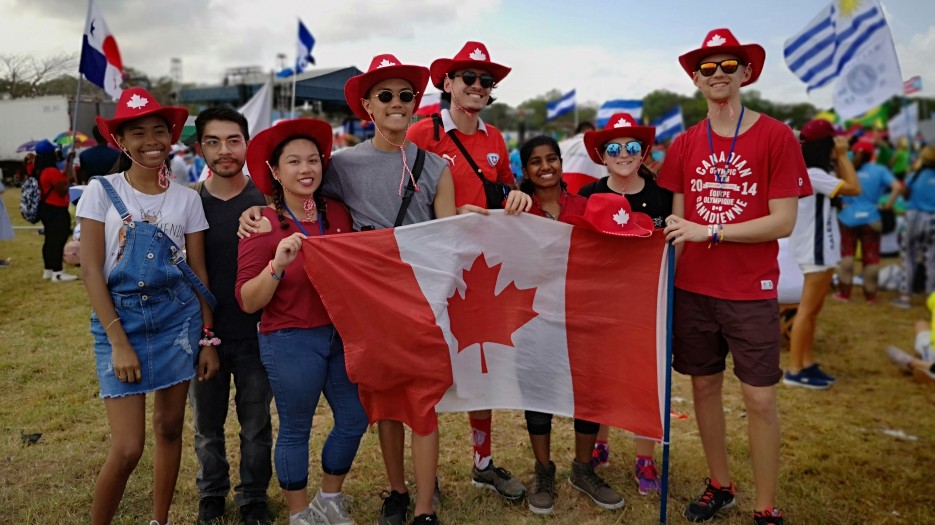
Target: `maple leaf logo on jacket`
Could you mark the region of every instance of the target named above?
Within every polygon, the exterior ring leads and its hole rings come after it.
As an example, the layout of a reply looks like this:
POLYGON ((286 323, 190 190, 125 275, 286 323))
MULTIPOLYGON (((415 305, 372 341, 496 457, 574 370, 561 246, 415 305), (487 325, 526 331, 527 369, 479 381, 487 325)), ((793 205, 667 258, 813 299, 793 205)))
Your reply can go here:
POLYGON ((134 109, 139 109, 146 106, 148 103, 148 98, 142 97, 138 94, 134 94, 127 102, 127 107, 134 109))
POLYGON ((502 263, 492 266, 488 265, 485 257, 482 253, 473 262, 471 268, 463 271, 463 277, 466 287, 463 295, 457 290, 448 299, 448 311, 452 333, 458 341, 457 347, 459 353, 476 343, 480 345, 481 373, 488 373, 483 343, 496 343, 513 347, 512 334, 539 314, 532 308, 537 289, 519 289, 514 282, 510 282, 499 294, 495 293, 497 281, 502 263))

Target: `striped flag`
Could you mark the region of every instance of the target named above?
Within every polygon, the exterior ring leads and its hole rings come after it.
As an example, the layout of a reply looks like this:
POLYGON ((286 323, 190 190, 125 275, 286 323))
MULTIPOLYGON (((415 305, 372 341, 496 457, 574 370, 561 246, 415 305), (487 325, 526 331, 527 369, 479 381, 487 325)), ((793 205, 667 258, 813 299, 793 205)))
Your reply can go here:
POLYGON ((642 116, 643 104, 642 100, 633 100, 617 99, 606 101, 599 109, 597 114, 595 126, 599 129, 603 129, 606 125, 608 120, 616 113, 629 113, 633 118, 637 122, 641 121, 642 116))
POLYGON ((903 86, 904 94, 908 95, 920 92, 922 89, 922 80, 920 76, 916 75, 904 81, 903 86))
POLYGON ((89 81, 100 87, 114 99, 118 99, 122 91, 123 73, 122 62, 118 47, 95 3, 91 0, 89 4, 88 15, 84 32, 79 68, 79 72, 89 81))
POLYGON ((834 91, 835 109, 844 118, 858 115, 901 91, 902 80, 892 38, 879 0, 854 0, 849 2, 830 3, 801 31, 785 42, 784 53, 786 63, 790 70, 807 85, 809 91, 823 87, 835 80, 834 91))
POLYGON ((550 121, 574 111, 576 102, 576 90, 573 89, 562 97, 554 101, 547 104, 547 113, 546 120, 550 121))
POLYGON ((685 131, 685 129, 682 112, 680 106, 677 106, 650 124, 656 128, 656 132, 655 139, 657 143, 661 143, 685 131))
POLYGON ((312 50, 316 41, 313 36, 301 20, 298 21, 298 33, 296 63, 294 70, 296 74, 301 74, 306 70, 309 64, 315 65, 315 61, 312 55, 312 50))

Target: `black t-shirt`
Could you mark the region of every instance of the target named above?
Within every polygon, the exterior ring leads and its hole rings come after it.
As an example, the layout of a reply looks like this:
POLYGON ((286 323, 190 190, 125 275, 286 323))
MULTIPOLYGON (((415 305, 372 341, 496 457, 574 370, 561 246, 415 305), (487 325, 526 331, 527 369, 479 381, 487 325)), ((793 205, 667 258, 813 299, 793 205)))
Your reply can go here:
MULTIPOLYGON (((671 214, 673 193, 669 190, 659 187, 653 178, 640 175, 645 184, 642 190, 634 194, 625 195, 633 211, 640 212, 650 216, 653 220, 655 228, 664 228, 664 219, 671 214)), ((579 190, 579 194, 585 197, 598 193, 617 193, 608 186, 609 175, 599 180, 584 186, 579 190)))
POLYGON ((266 206, 265 198, 250 179, 240 194, 226 201, 221 200, 211 195, 204 185, 199 191, 209 228, 205 233, 205 256, 210 288, 217 299, 218 305, 214 312, 214 324, 215 332, 222 341, 226 339, 243 339, 257 336, 257 325, 260 320, 261 312, 246 314, 240 309, 234 294, 237 271, 239 240, 236 233, 242 212, 252 206, 266 206))

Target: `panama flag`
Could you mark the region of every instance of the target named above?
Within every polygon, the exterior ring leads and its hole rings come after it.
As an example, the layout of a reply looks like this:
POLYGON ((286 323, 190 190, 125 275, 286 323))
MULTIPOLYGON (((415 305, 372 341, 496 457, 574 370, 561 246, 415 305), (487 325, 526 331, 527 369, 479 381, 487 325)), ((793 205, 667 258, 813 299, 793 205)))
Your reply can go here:
MULTIPOLYGON (((525 409, 580 418, 625 429, 652 439, 663 439, 666 372, 667 246, 661 233, 644 238, 617 237, 530 215, 510 216, 493 209, 489 215, 467 214, 399 228, 305 239, 302 250, 306 270, 343 339, 349 377, 357 386, 371 422, 387 419, 403 421, 423 435, 437 426, 435 411, 463 411, 492 408, 525 409)), ((618 212, 614 219, 626 221, 630 216, 618 212)))
POLYGON ((101 14, 93 0, 89 0, 89 6, 88 15, 84 32, 79 71, 89 81, 100 87, 114 99, 118 99, 122 91, 121 85, 123 81, 123 69, 122 62, 117 44, 107 27, 101 14))

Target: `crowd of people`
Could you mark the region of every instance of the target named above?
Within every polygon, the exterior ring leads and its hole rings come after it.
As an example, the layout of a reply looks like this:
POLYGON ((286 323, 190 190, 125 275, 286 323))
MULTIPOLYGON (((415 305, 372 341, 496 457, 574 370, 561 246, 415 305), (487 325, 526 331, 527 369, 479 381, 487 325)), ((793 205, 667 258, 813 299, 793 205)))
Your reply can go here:
MULTIPOLYGON (((815 323, 837 268, 839 299, 850 299, 856 242, 861 243, 865 297, 874 301, 879 239, 877 205, 888 188, 885 209, 907 190, 904 302, 910 302, 915 272, 924 267, 927 293, 935 282, 935 149, 923 149, 920 170, 904 169, 905 181, 874 168, 861 142, 850 143, 824 121, 809 122, 797 137, 787 125, 742 105, 741 88, 758 81, 766 56, 759 44, 741 44, 728 29, 715 29, 695 48, 678 57, 679 64, 708 103, 708 117, 673 140, 658 174, 649 167, 656 132, 623 112, 612 116, 603 130, 585 130, 582 143, 602 177, 574 192, 563 180, 563 152, 552 137, 535 136, 518 149, 519 186, 501 132, 479 117, 512 69, 493 61, 484 43, 468 41, 454 56, 437 59, 428 67, 403 63, 392 54, 375 55, 367 71, 347 81, 344 97, 355 116, 374 125, 374 137, 332 155, 332 126, 316 118, 287 119, 251 137, 246 119, 230 107, 207 108, 197 116, 195 149, 212 175, 190 188, 168 168, 188 113, 184 108, 164 107, 144 88, 125 89, 112 119, 97 118, 98 138, 116 148, 115 169, 90 180, 79 203, 82 278, 93 310, 91 321, 97 375, 111 433, 110 451, 96 481, 91 516, 93 524, 111 523, 144 449, 146 395, 154 397, 152 430, 155 440, 152 525, 168 524, 182 453, 183 424, 187 398, 194 411, 199 522, 216 523, 223 517, 232 483, 224 435, 232 381, 240 433, 239 478, 232 497, 245 524, 273 523, 266 495, 274 472, 289 511, 289 525, 354 524, 343 488, 370 420, 360 397, 375 394, 349 380, 342 340, 304 269, 304 238, 388 228, 494 209, 574 224, 590 198, 624 199, 638 221, 673 243, 677 264, 673 310, 673 369, 690 377, 697 424, 708 470, 700 493, 681 513, 690 522, 708 521, 735 504, 736 489, 728 467, 722 385, 729 353, 746 410, 755 490, 749 507, 755 525, 783 524, 779 502, 780 425, 777 407, 777 383, 823 388, 834 382, 813 356, 815 323), (789 368, 780 368, 777 239, 789 236, 806 282, 793 327, 789 368), (321 395, 330 405, 334 424, 321 450, 321 472, 309 490, 310 435, 321 395), (447 110, 409 125, 429 82, 442 91, 447 110), (279 425, 274 448, 270 403, 275 402, 279 425), (840 215, 834 212, 837 197, 846 196, 840 215)), ((402 420, 376 420, 388 487, 382 502, 380 525, 439 523, 439 427, 425 434, 411 431, 411 457, 416 493, 411 497, 406 482, 406 430, 402 420)), ((524 500, 533 514, 552 514, 558 489, 550 445, 552 414, 525 411, 535 473, 528 487, 493 457, 492 410, 468 412, 472 441, 470 483, 510 501, 524 500)), ((611 463, 607 426, 575 418, 570 484, 602 509, 624 507, 624 497, 598 473, 611 463)), ((36 151, 43 201, 45 278, 60 282, 76 278, 62 271, 62 249, 70 231, 68 187, 76 175, 54 168, 54 155, 36 151)), ((653 440, 636 437, 632 473, 640 495, 659 493, 662 485, 653 440)), ((925 370, 931 362, 890 351, 891 358, 907 370, 925 370)), ((80 162, 107 164, 102 151, 80 162)))

